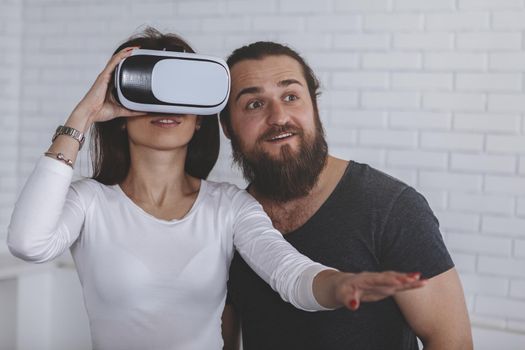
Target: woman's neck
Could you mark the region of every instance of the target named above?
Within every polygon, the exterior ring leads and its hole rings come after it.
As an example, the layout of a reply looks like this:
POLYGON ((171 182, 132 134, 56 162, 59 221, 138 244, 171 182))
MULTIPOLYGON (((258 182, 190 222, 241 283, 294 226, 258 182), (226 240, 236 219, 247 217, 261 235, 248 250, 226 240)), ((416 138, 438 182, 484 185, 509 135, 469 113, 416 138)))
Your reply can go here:
POLYGON ((151 206, 160 207, 166 204, 172 203, 198 192, 201 182, 185 173, 186 148, 167 151, 147 149, 130 145, 130 154, 131 158, 130 167, 128 174, 124 181, 120 185, 124 192, 137 203, 147 204, 151 206))

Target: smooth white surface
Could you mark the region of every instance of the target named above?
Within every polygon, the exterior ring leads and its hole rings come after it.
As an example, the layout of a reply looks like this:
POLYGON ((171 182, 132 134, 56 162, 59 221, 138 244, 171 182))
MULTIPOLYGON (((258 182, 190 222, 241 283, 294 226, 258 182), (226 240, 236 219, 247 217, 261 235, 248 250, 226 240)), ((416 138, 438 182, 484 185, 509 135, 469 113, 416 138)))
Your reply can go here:
POLYGON ((158 62, 153 69, 151 81, 152 81, 152 91, 155 97, 161 101, 176 104, 181 104, 200 105, 204 107, 213 107, 219 105, 223 105, 227 100, 229 85, 229 78, 227 70, 222 66, 214 62, 197 60, 185 60, 167 59, 158 62))

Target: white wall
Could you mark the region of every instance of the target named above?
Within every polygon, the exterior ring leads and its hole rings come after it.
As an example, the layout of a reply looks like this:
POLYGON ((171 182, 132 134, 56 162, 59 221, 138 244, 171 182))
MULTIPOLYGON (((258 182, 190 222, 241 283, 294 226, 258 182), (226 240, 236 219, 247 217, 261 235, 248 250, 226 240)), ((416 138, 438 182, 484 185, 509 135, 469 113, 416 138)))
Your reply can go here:
MULTIPOLYGON (((200 52, 225 56, 241 44, 256 40, 269 39, 288 43, 306 57, 322 80, 321 110, 332 153, 341 157, 369 163, 404 180, 425 194, 440 220, 448 246, 461 273, 472 321, 476 325, 502 331, 509 343, 523 341, 525 334, 525 119, 524 72, 525 66, 525 0, 303 0, 159 1, 3 0, 0 4, 0 42, 7 40, 8 50, 0 50, 0 148, 0 236, 4 235, 14 196, 29 173, 36 159, 48 146, 55 127, 63 121, 88 88, 117 44, 144 24, 180 33, 200 52)), ((211 178, 243 183, 238 174, 230 169, 229 144, 223 143, 220 161, 211 178)), ((84 155, 79 172, 87 173, 87 159, 84 155)), ((486 332, 480 330, 479 346, 485 343, 486 332)))
POLYGON ((0 53, 0 150, 0 205, 0 238, 4 236, 6 226, 12 211, 12 207, 16 198, 17 190, 16 186, 19 180, 18 173, 18 126, 20 118, 19 108, 20 74, 22 65, 21 46, 21 37, 23 28, 22 13, 22 4, 18 1, 0 0, 0 42, 2 46, 0 53))

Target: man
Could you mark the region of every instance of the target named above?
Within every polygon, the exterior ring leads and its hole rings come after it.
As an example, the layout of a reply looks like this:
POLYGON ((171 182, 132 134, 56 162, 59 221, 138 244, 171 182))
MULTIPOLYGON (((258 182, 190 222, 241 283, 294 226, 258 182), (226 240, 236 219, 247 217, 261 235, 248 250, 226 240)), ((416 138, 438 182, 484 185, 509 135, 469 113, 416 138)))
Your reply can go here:
POLYGON ((442 239, 437 221, 424 198, 411 187, 366 165, 329 156, 317 106, 318 82, 310 68, 296 52, 277 43, 258 42, 234 51, 228 60, 232 78, 232 87, 227 108, 220 114, 224 133, 231 141, 234 159, 240 166, 250 185, 248 190, 262 205, 278 230, 301 252, 316 261, 350 272, 395 270, 400 271, 420 271, 428 281, 425 288, 401 293, 379 302, 362 304, 356 312, 343 309, 313 313, 301 311, 284 302, 236 255, 230 268, 229 299, 223 317, 225 347, 238 346, 238 319, 242 324, 243 350, 266 349, 418 349, 416 335, 427 349, 472 349, 472 341, 469 321, 460 280, 442 239))

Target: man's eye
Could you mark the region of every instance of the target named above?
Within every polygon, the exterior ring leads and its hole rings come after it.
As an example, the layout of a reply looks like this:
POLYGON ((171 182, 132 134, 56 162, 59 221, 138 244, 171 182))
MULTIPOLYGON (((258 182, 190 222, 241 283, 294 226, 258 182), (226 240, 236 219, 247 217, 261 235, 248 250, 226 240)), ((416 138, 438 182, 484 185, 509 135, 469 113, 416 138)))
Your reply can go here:
POLYGON ((262 107, 262 102, 258 101, 252 101, 254 102, 250 102, 247 106, 247 109, 256 109, 262 107))
POLYGON ((299 98, 295 95, 287 95, 284 99, 285 102, 289 102, 297 100, 299 98))

